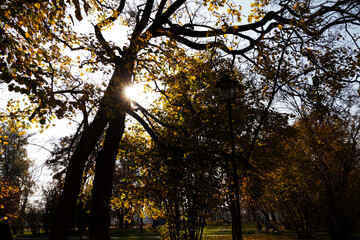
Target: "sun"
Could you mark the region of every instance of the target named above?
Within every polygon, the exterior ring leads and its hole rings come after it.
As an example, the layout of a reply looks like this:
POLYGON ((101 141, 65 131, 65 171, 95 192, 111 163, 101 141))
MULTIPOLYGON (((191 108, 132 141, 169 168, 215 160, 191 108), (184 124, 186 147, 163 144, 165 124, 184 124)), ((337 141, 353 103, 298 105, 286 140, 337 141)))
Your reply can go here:
POLYGON ((124 93, 125 95, 129 100, 134 101, 138 103, 144 107, 148 107, 153 103, 159 98, 159 94, 154 91, 154 88, 153 84, 140 82, 131 86, 129 86, 124 89, 124 93))
POLYGON ((130 86, 126 87, 124 91, 125 95, 128 99, 136 101, 141 95, 141 94, 143 91, 144 90, 143 87, 138 84, 137 84, 130 86))

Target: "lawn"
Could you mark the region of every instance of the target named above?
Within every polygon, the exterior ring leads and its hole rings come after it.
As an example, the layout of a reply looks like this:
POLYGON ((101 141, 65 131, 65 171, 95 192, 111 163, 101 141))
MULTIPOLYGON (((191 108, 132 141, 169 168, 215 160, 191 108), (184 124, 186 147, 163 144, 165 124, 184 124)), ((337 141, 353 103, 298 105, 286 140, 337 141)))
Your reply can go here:
MULTIPOLYGON (((243 226, 243 230, 244 240, 251 240, 255 239, 260 240, 291 240, 298 239, 296 233, 289 231, 281 230, 280 234, 273 234, 271 230, 270 233, 264 233, 264 231, 260 234, 258 234, 255 225, 245 224, 243 226)), ((222 240, 232 240, 231 233, 231 228, 228 226, 210 226, 205 228, 203 238, 205 240, 221 239, 222 240)), ((313 234, 311 239, 316 240, 330 240, 328 233, 324 232, 317 232, 313 234)))
MULTIPOLYGON (((149 228, 142 230, 135 228, 131 228, 129 229, 111 229, 111 233, 112 239, 117 240, 132 240, 136 239, 138 240, 142 239, 151 240, 160 239, 160 233, 149 228)), ((296 234, 290 231, 281 230, 280 234, 266 233, 257 234, 255 225, 247 225, 243 225, 244 240, 291 240, 298 239, 296 234)), ((205 228, 204 227, 203 238, 205 240, 231 240, 231 228, 228 226, 210 226, 205 228)), ((48 236, 42 234, 41 236, 37 237, 33 237, 30 232, 26 232, 22 235, 14 236, 18 240, 24 239, 39 240, 48 239, 48 236)), ((326 232, 314 232, 311 240, 329 240, 330 238, 326 232)), ((80 239, 79 235, 75 233, 70 235, 69 239, 80 239)), ((84 235, 82 239, 87 238, 87 235, 84 235)))

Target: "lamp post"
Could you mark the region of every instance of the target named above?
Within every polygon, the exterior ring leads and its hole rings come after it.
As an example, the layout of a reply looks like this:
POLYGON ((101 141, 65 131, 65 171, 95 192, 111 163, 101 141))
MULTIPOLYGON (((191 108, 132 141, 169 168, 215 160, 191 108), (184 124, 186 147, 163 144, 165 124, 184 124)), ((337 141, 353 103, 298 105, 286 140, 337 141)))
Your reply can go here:
POLYGON ((229 118, 229 125, 231 141, 231 154, 232 174, 232 178, 233 183, 230 185, 232 192, 230 196, 230 206, 232 209, 232 232, 233 240, 242 240, 241 212, 240 203, 239 190, 239 186, 237 170, 237 166, 235 154, 235 145, 233 128, 232 117, 232 105, 231 103, 234 98, 236 88, 239 83, 235 80, 231 79, 229 75, 224 75, 217 84, 217 87, 222 97, 227 103, 229 118))

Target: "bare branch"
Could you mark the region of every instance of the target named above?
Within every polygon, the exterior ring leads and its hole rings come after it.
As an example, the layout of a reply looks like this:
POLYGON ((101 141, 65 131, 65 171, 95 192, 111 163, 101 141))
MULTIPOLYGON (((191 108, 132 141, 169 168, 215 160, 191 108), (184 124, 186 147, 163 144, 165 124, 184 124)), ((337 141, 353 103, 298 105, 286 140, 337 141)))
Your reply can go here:
POLYGON ((161 1, 158 8, 156 15, 156 18, 160 17, 163 12, 165 5, 167 1, 168 0, 161 0, 161 1))
POLYGON ((168 124, 165 123, 159 120, 159 119, 149 112, 138 103, 134 101, 133 102, 143 114, 148 116, 152 119, 157 123, 165 127, 177 130, 181 130, 183 132, 187 135, 188 135, 187 131, 185 129, 181 128, 179 128, 175 126, 168 124))
POLYGON ((153 36, 156 32, 156 31, 160 29, 162 25, 166 23, 174 12, 182 5, 187 1, 185 0, 177 0, 163 13, 160 15, 158 10, 158 15, 157 13, 156 18, 152 25, 151 25, 148 30, 153 36))
POLYGON ((108 25, 114 22, 119 16, 122 12, 124 8, 126 0, 121 0, 121 1, 117 9, 113 11, 113 14, 108 18, 102 21, 97 24, 96 24, 100 29, 104 26, 108 25))
POLYGON ((256 143, 256 141, 260 132, 263 127, 263 125, 271 107, 277 93, 280 89, 277 84, 279 77, 281 66, 282 65, 286 50, 289 45, 291 35, 294 33, 292 32, 289 36, 286 43, 282 50, 280 58, 278 62, 275 76, 273 80, 274 81, 272 89, 272 92, 266 107, 261 117, 258 125, 256 129, 255 128, 254 136, 251 143, 250 148, 243 159, 245 163, 249 162, 250 158, 251 155, 256 143))
POLYGON ((241 32, 249 31, 260 28, 266 26, 270 22, 276 20, 276 24, 271 24, 273 30, 277 25, 283 23, 283 24, 291 22, 290 20, 280 16, 278 12, 271 11, 266 14, 263 19, 257 22, 241 25, 228 26, 225 28, 220 28, 202 31, 198 30, 194 30, 188 27, 188 25, 184 26, 180 26, 175 24, 170 24, 176 27, 164 28, 155 33, 160 35, 164 34, 164 32, 168 31, 176 35, 180 35, 188 37, 205 38, 218 36, 226 34, 231 34, 235 35, 241 32))
POLYGON ((146 131, 154 141, 157 141, 158 139, 158 137, 151 127, 136 113, 131 109, 129 108, 127 108, 127 113, 133 117, 135 119, 143 126, 146 131))
POLYGON ((154 2, 154 0, 148 0, 146 3, 146 5, 143 13, 142 16, 141 20, 137 23, 133 32, 132 39, 135 40, 138 36, 145 28, 148 23, 153 6, 154 2))

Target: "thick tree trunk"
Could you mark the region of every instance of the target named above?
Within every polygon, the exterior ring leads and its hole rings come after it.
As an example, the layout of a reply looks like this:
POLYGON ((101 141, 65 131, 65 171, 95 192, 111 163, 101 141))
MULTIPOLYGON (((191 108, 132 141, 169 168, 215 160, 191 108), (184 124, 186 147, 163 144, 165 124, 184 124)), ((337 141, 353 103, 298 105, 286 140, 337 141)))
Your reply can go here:
MULTIPOLYGON (((3 221, 5 222, 0 222, 0 239, 5 240, 11 240, 13 239, 12 236, 10 229, 10 228, 7 221, 3 221)), ((6 216, 5 215, 1 209, 0 207, 0 217, 1 219, 6 216)))
POLYGON ((92 193, 92 198, 91 213, 89 225, 89 238, 95 240, 110 239, 110 234, 109 230, 110 224, 110 201, 112 193, 112 184, 116 158, 119 148, 119 144, 125 129, 125 117, 128 103, 122 94, 123 90, 131 80, 133 66, 132 62, 128 63, 128 62, 119 61, 116 66, 113 78, 108 88, 108 95, 105 101, 106 110, 110 117, 111 118, 103 146, 96 159, 95 174, 92 193))
POLYGON ((107 124, 108 120, 106 116, 100 111, 90 126, 84 132, 77 147, 70 160, 67 170, 65 182, 58 210, 57 217, 52 228, 50 240, 63 240, 67 239, 67 234, 70 222, 73 214, 80 189, 82 180, 82 175, 85 164, 94 149, 99 138, 107 124))
MULTIPOLYGON (((124 88, 131 80, 133 68, 133 62, 128 60, 135 58, 124 54, 126 61, 118 60, 115 64, 115 70, 102 99, 101 98, 99 109, 95 118, 91 125, 85 130, 74 153, 71 158, 67 169, 65 182, 62 195, 60 200, 58 212, 56 219, 51 232, 51 240, 67 240, 68 229, 76 204, 82 181, 83 172, 85 164, 96 145, 100 136, 110 120, 112 129, 116 128, 116 132, 119 136, 113 136, 115 132, 108 131, 107 139, 114 142, 108 144, 112 154, 115 150, 114 146, 116 143, 116 154, 118 150, 118 144, 122 136, 121 131, 117 128, 124 130, 125 111, 126 104, 121 95, 124 88)), ((116 157, 102 150, 104 157, 99 158, 105 161, 115 161, 116 157)), ((100 180, 100 184, 96 185, 101 188, 104 181, 100 180)), ((111 172, 108 177, 112 178, 113 172, 111 172)), ((134 52, 131 56, 137 56, 134 52)), ((105 215, 100 217, 104 219, 105 215)), ((103 193, 99 192, 99 196, 103 193)), ((94 210, 98 211, 99 209, 94 210)))
POLYGON ((118 117, 113 119, 110 121, 103 147, 96 158, 95 175, 93 186, 92 195, 91 214, 89 228, 89 240, 97 240, 110 239, 110 234, 109 230, 110 224, 110 203, 112 192, 113 172, 114 172, 116 157, 118 153, 119 143, 125 130, 125 112, 123 111, 118 117))

